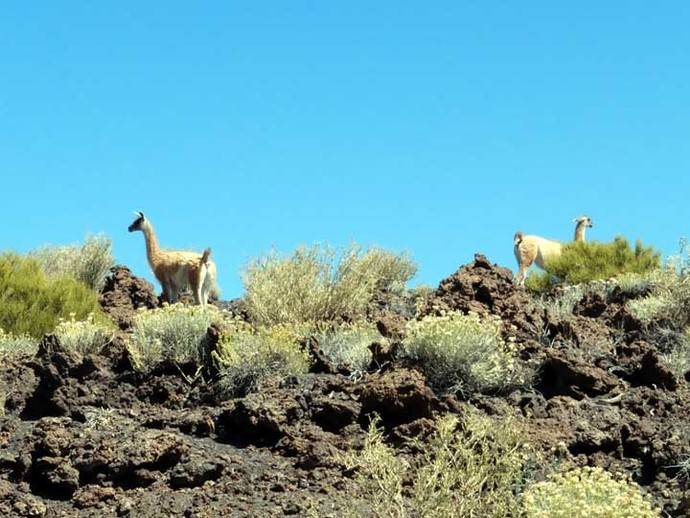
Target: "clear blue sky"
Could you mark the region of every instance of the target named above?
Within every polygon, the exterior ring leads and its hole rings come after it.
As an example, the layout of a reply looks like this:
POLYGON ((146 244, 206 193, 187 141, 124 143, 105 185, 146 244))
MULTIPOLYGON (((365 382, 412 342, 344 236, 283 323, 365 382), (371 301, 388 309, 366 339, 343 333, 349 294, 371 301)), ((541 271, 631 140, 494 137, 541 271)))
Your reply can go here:
POLYGON ((654 243, 667 254, 676 251, 678 238, 690 234, 690 4, 686 2, 603 2, 333 1, 232 2, 3 2, 0 8, 0 106, 1 248, 24 251, 46 243, 63 244, 82 240, 87 232, 104 232, 113 238, 117 259, 150 278, 141 235, 126 233, 134 209, 147 212, 166 247, 199 249, 212 245, 225 297, 241 294, 241 265, 273 246, 287 252, 301 243, 324 242, 342 246, 351 240, 410 252, 420 265, 418 282, 434 284, 479 252, 513 269, 512 236, 516 229, 564 240, 572 236, 572 218, 587 212, 594 220, 593 239, 608 240, 618 233, 654 243))

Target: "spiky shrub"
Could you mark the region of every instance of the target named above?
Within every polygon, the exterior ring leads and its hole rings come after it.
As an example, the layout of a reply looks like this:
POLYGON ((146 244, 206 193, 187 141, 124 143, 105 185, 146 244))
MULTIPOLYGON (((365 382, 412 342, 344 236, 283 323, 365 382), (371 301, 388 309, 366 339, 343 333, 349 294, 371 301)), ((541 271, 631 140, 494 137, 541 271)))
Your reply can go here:
POLYGON ((95 354, 101 351, 106 345, 112 341, 114 334, 114 326, 105 324, 95 321, 94 317, 91 313, 85 320, 77 320, 74 315, 70 315, 70 319, 62 319, 57 325, 54 333, 57 337, 60 345, 64 350, 76 352, 80 354, 95 354))
POLYGON ((227 325, 216 350, 212 354, 221 372, 219 385, 225 397, 239 397, 256 390, 265 379, 270 376, 286 377, 303 375, 308 371, 310 364, 310 356, 301 345, 301 340, 311 332, 311 326, 306 325, 284 324, 255 328, 246 322, 236 321, 227 325))
POLYGON ((26 335, 17 335, 7 332, 0 328, 0 355, 5 354, 13 355, 16 354, 28 354, 32 355, 37 352, 38 344, 38 340, 26 335))
POLYGON ((545 265, 546 273, 530 276, 526 284, 528 288, 536 292, 542 292, 550 288, 551 284, 547 280, 554 277, 560 281, 570 284, 577 284, 596 280, 612 278, 627 273, 644 273, 659 269, 661 265, 660 252, 649 246, 645 246, 638 240, 633 249, 624 237, 619 236, 609 243, 587 242, 574 242, 564 245, 560 256, 548 259, 545 265))
POLYGON ((88 236, 83 244, 79 245, 57 246, 45 246, 31 253, 31 257, 37 260, 47 275, 51 277, 68 276, 84 283, 93 290, 100 291, 110 270, 114 264, 114 258, 112 254, 112 243, 110 239, 101 235, 88 236))
POLYGON ((453 312, 438 316, 428 316, 420 320, 409 322, 406 327, 406 333, 401 352, 402 356, 415 360, 422 368, 430 385, 439 392, 458 391, 465 393, 476 391, 494 391, 513 384, 522 382, 524 373, 518 363, 515 344, 512 340, 508 342, 504 341, 501 335, 501 320, 494 316, 483 318, 474 313, 464 314, 453 312))
POLYGON ((145 370, 164 360, 180 364, 191 361, 195 362, 200 366, 207 362, 208 356, 205 338, 209 327, 213 322, 222 320, 222 316, 218 310, 212 306, 186 306, 182 304, 173 304, 150 310, 140 309, 134 319, 133 333, 131 337, 129 347, 137 368, 145 370))
POLYGON ((518 515, 520 502, 515 493, 525 485, 533 466, 534 453, 524 441, 522 432, 511 419, 494 420, 476 412, 468 412, 461 423, 455 416, 447 415, 437 420, 435 431, 423 441, 414 441, 414 449, 420 452, 417 457, 407 460, 386 444, 376 420, 371 423, 363 448, 360 452, 347 454, 342 458, 346 466, 357 471, 355 478, 358 500, 348 507, 354 516, 444 518, 461 516, 492 517, 518 515))
POLYGON ((35 260, 12 254, 0 255, 0 328, 14 335, 26 335, 37 338, 53 330, 61 318, 68 318, 73 313, 77 319, 87 318, 89 314, 94 314, 97 320, 105 320, 98 301, 98 295, 82 283, 68 277, 48 278, 35 260))
POLYGON ((321 351, 335 366, 348 368, 352 371, 365 371, 371 362, 372 354, 369 345, 384 339, 373 324, 366 322, 357 322, 330 327, 314 334, 321 351))
POLYGON ((339 253, 327 246, 314 245, 310 247, 300 247, 288 257, 281 257, 275 252, 251 262, 243 272, 247 309, 257 325, 327 321, 345 317, 352 319, 363 315, 376 290, 394 290, 405 284, 417 269, 407 256, 393 254, 380 249, 363 250, 355 244, 339 253))
POLYGON ((600 468, 585 467, 576 469, 564 474, 553 474, 549 480, 532 485, 524 494, 524 511, 527 518, 547 518, 576 516, 574 512, 583 512, 582 516, 608 518, 651 518, 660 516, 660 512, 654 509, 650 501, 642 495, 639 486, 631 481, 615 479, 611 474, 600 468))

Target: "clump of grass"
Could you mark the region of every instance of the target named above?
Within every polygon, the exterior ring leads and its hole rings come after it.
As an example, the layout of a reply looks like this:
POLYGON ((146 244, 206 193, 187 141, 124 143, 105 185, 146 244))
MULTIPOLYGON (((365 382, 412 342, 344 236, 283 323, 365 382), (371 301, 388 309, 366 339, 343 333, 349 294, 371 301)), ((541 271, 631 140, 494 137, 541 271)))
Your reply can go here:
POLYGON ((22 354, 27 354, 32 355, 36 353, 38 348, 38 340, 27 335, 17 335, 7 332, 0 328, 0 355, 5 354, 9 355, 22 354))
POLYGON ((663 360, 677 378, 682 380, 689 371, 690 373, 690 328, 687 328, 684 333, 677 335, 678 338, 670 349, 671 350, 662 356, 663 360))
POLYGON ((114 334, 113 326, 97 322, 94 318, 93 314, 89 315, 85 320, 77 321, 73 313, 69 319, 62 319, 56 327, 54 333, 58 338, 61 348, 67 351, 72 351, 83 355, 99 353, 106 345, 112 341, 114 334))
POLYGON ((377 290, 400 290, 416 271, 414 263, 405 255, 394 254, 378 248, 363 251, 359 246, 353 245, 339 253, 327 246, 300 247, 288 257, 281 257, 275 252, 251 262, 244 271, 243 278, 246 292, 244 297, 248 311, 257 325, 272 325, 284 323, 298 323, 336 320, 340 318, 355 319, 362 316, 377 290))
POLYGON ((494 316, 483 318, 476 314, 449 313, 439 316, 427 316, 421 320, 408 322, 401 354, 418 362, 423 370, 430 385, 439 392, 457 391, 468 393, 476 391, 494 391, 523 381, 523 372, 518 363, 515 344, 512 340, 507 342, 501 337, 501 320, 494 316))
POLYGON ((164 360, 168 360, 178 364, 194 361, 200 366, 205 364, 208 358, 208 354, 205 340, 208 329, 213 322, 222 320, 222 316, 219 310, 212 306, 186 306, 182 304, 173 304, 150 310, 140 309, 134 318, 133 333, 131 337, 129 347, 137 368, 145 370, 164 360))
POLYGON ((568 319, 573 313, 574 308, 583 298, 587 292, 586 285, 578 285, 574 286, 567 286, 559 292, 554 294, 543 294, 534 298, 532 302, 539 310, 547 312, 560 319, 568 319))
POLYGON ((256 328, 245 322, 236 321, 227 325, 216 350, 211 354, 221 373, 219 386, 226 397, 240 397, 256 390, 266 378, 274 376, 282 377, 303 375, 308 372, 310 365, 310 357, 301 344, 304 337, 311 334, 311 325, 281 324, 256 328))
POLYGON ((61 318, 69 318, 72 313, 78 319, 85 319, 92 313, 95 319, 105 321, 106 317, 102 313, 98 300, 98 295, 82 283, 68 277, 49 278, 45 275, 40 266, 35 260, 12 254, 0 255, 0 328, 16 336, 29 336, 37 339, 53 330, 61 318))
POLYGON ((82 282, 95 291, 100 291, 110 270, 114 264, 114 258, 112 254, 112 243, 110 239, 101 235, 88 236, 83 244, 79 245, 57 246, 45 246, 31 253, 30 257, 36 260, 47 275, 55 278, 67 276, 82 282))
POLYGON ((563 474, 554 474, 546 481, 534 484, 524 494, 524 511, 527 518, 574 517, 573 510, 583 511, 588 516, 606 518, 651 518, 660 516, 660 511, 653 508, 649 499, 644 497, 638 485, 628 480, 617 480, 611 474, 600 468, 585 467, 576 469, 563 474))
POLYGON ((372 354, 369 348, 370 344, 383 340, 382 336, 373 324, 366 322, 357 322, 331 327, 314 334, 322 353, 337 367, 345 367, 352 371, 365 371, 371 362, 372 354))
POLYGON ((587 242, 574 242, 564 245, 560 256, 548 259, 545 265, 546 273, 531 275, 527 280, 526 285, 532 292, 543 293, 551 288, 553 277, 568 284, 579 284, 596 280, 609 279, 627 273, 643 274, 659 269, 661 265, 661 253, 650 246, 645 246, 638 240, 633 248, 625 238, 619 236, 609 243, 587 242))
POLYGON ((468 412, 461 423, 455 416, 447 415, 437 421, 435 431, 423 441, 414 441, 414 447, 421 453, 409 461, 397 455, 394 449, 387 445, 376 420, 371 423, 363 449, 358 453, 345 455, 343 459, 346 466, 357 471, 355 480, 359 498, 349 509, 354 516, 441 518, 463 516, 513 516, 519 514, 520 502, 516 492, 527 483, 532 466, 533 452, 525 442, 521 431, 510 418, 497 421, 476 412, 468 412))

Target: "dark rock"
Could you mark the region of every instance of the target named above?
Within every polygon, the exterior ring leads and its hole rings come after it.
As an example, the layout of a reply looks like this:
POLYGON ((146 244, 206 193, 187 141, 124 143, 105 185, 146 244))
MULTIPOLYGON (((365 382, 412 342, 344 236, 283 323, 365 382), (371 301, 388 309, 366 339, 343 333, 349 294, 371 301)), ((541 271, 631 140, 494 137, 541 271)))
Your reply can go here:
POLYGON ((562 351, 551 350, 546 353, 546 358, 541 367, 539 374, 538 389, 547 397, 552 397, 558 395, 566 395, 579 399, 585 396, 594 396, 608 393, 619 384, 619 380, 613 375, 598 367, 594 366, 579 358, 565 355, 562 351))
POLYGON ((219 478, 223 471, 223 466, 221 463, 212 461, 196 456, 183 463, 178 465, 172 472, 170 476, 170 486, 176 489, 186 487, 197 487, 202 485, 209 480, 215 480, 219 478))
POLYGON ((500 316, 504 323, 504 327, 520 341, 531 341, 540 333, 543 327, 542 315, 535 308, 527 291, 515 285, 512 271, 489 262, 485 256, 476 254, 473 262, 462 267, 451 276, 441 281, 438 288, 431 296, 428 303, 427 313, 440 313, 445 311, 474 312, 485 315, 490 313, 500 316))
POLYGON ((100 304, 103 309, 118 325, 123 331, 131 328, 133 324, 133 319, 137 309, 142 308, 152 309, 158 307, 159 303, 153 287, 149 282, 141 278, 134 276, 128 268, 123 266, 116 266, 111 269, 111 273, 107 278, 100 295, 100 304))
POLYGON ((423 375, 417 371, 408 369, 399 369, 386 372, 372 374, 363 381, 363 385, 359 392, 363 416, 369 416, 374 413, 379 415, 386 426, 393 426, 413 421, 425 417, 430 417, 435 409, 439 408, 440 404, 433 392, 426 384, 423 375))

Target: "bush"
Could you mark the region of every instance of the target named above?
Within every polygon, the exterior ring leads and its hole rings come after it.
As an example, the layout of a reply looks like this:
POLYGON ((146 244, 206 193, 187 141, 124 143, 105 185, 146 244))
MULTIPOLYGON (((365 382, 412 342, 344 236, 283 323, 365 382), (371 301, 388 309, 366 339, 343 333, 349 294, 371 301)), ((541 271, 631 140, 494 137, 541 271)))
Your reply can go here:
POLYGON ((168 360, 178 364, 194 361, 200 366, 204 365, 208 359, 206 340, 207 331, 211 324, 222 319, 221 312, 212 306, 186 306, 182 304, 167 305, 151 310, 140 309, 134 319, 133 333, 130 342, 130 350, 137 368, 144 370, 164 360, 168 360))
POLYGON ((534 484, 524 493, 524 511, 528 518, 574 517, 573 511, 583 512, 582 516, 608 518, 650 518, 660 516, 660 512, 653 509, 650 501, 642 495, 638 486, 632 482, 614 479, 611 474, 600 468, 585 467, 573 470, 564 474, 555 474, 547 481, 534 484))
POLYGON ((690 372, 690 327, 682 334, 668 353, 663 356, 665 362, 676 377, 681 380, 685 377, 686 373, 690 372))
POLYGON ((310 356, 300 345, 301 340, 311 332, 311 326, 283 324, 255 329, 245 322, 237 321, 228 326, 221 338, 216 350, 212 354, 221 372, 220 386, 223 393, 228 397, 239 397, 256 390, 264 379, 270 376, 286 377, 303 375, 308 371, 310 364, 310 356))
POLYGON ((68 318, 73 314, 75 319, 84 319, 93 313, 96 320, 106 321, 101 311, 97 294, 80 282, 68 277, 48 278, 35 260, 11 254, 0 255, 0 328, 16 336, 26 335, 37 338, 53 330, 61 318, 68 318))
POLYGON ((114 264, 111 240, 104 236, 89 236, 83 245, 59 246, 45 246, 31 253, 30 257, 38 261, 46 274, 51 277, 57 277, 68 276, 84 283, 93 290, 100 291, 110 270, 114 264))
POLYGON ((381 430, 377 426, 377 421, 372 422, 362 452, 346 454, 342 459, 346 466, 357 471, 355 479, 359 500, 349 507, 352 513, 359 516, 440 518, 466 516, 510 516, 519 514, 519 500, 515 493, 525 485, 534 463, 531 450, 524 442, 521 431, 510 418, 497 421, 476 412, 467 412, 461 425, 455 416, 447 415, 437 420, 435 432, 423 441, 414 441, 413 446, 420 452, 417 458, 407 461, 396 454, 394 449, 385 444, 381 430))
POLYGON ((364 322, 345 324, 322 331, 315 334, 321 352, 337 367, 345 367, 352 371, 365 371, 371 362, 372 354, 369 348, 370 344, 383 340, 382 336, 373 324, 364 322))
POLYGON ((517 363, 515 343, 511 341, 507 343, 501 338, 501 320, 494 316, 483 319, 476 314, 449 313, 441 316, 428 316, 418 321, 412 321, 408 323, 401 354, 418 362, 422 368, 430 385, 438 391, 459 391, 464 392, 496 390, 522 381, 521 373, 517 363))
POLYGON ((403 286, 412 276, 417 269, 407 256, 394 254, 375 248, 364 252, 355 244, 338 254, 327 246, 300 247, 290 257, 281 257, 274 253, 249 263, 243 274, 247 309, 257 325, 326 321, 344 318, 354 319, 364 314, 369 303, 377 290, 396 290, 403 286))
POLYGON ((538 275, 530 275, 525 285, 531 290, 540 293, 548 290, 551 286, 550 278, 554 277, 563 282, 570 284, 576 284, 615 277, 627 273, 646 273, 660 268, 660 253, 652 247, 643 246, 639 239, 633 249, 625 238, 618 236, 612 243, 582 242, 574 242, 564 245, 561 255, 547 260, 545 266, 546 272, 538 275))
POLYGON ((36 353, 38 348, 38 342, 37 340, 26 335, 16 335, 7 332, 0 328, 0 354, 28 354, 32 355, 36 353))
POLYGON ((72 314, 68 320, 61 320, 57 326, 54 333, 57 337, 61 346, 64 350, 76 352, 83 355, 88 354, 95 354, 101 351, 106 345, 112 341, 114 334, 114 325, 107 326, 101 323, 95 321, 93 315, 89 315, 87 319, 78 322, 72 314))

